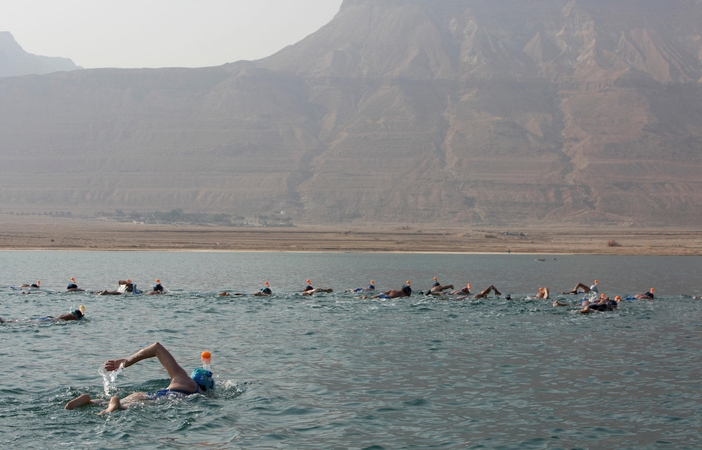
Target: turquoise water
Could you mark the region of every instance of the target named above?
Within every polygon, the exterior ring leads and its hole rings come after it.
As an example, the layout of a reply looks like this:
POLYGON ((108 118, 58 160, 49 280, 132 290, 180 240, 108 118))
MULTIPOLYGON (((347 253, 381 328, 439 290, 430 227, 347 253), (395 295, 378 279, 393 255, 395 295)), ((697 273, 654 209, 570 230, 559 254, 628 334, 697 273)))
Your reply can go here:
MULTIPOLYGON (((702 448, 702 409, 702 332, 699 276, 702 258, 565 256, 547 257, 543 263, 525 255, 467 255, 210 253, 0 252, 0 317, 20 322, 0 325, 0 447, 45 448, 473 448, 702 448), (63 404, 81 393, 107 399, 99 369, 106 359, 126 357, 157 340, 167 347, 188 371, 199 364, 199 352, 211 350, 217 387, 215 396, 160 401, 101 417, 97 406, 65 412, 63 404), (618 312, 581 315, 573 308, 553 308, 550 301, 523 300, 543 285, 559 292, 599 278, 601 292, 626 296, 655 287, 660 299, 646 302, 626 302, 618 312), (434 275, 442 282, 483 288, 492 283, 518 300, 495 299, 449 302, 417 295, 409 299, 371 300, 340 292, 375 280, 379 290, 398 288, 409 278, 417 291, 430 287, 434 275), (118 279, 130 278, 145 290, 159 277, 171 295, 110 297, 60 293, 73 275, 85 290, 116 289, 118 279), (66 312, 85 304, 87 321, 66 323, 35 322, 31 319, 66 312), (265 282, 270 281, 275 297, 215 297, 218 291, 253 293, 265 282), (307 298, 297 295, 309 277, 315 287, 332 287, 336 293, 307 298), (6 287, 41 280, 44 291, 27 296, 6 287)), ((157 360, 146 360, 122 372, 112 393, 119 395, 164 388, 169 380, 157 360)))

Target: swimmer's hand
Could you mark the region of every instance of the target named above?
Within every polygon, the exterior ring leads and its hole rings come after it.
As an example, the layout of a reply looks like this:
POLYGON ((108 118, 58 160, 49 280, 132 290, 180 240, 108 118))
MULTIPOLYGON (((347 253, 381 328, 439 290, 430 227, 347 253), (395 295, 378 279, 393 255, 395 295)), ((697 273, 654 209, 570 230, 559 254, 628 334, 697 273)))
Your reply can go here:
POLYGON ((104 365, 104 369, 107 371, 114 371, 119 369, 122 364, 126 365, 127 359, 118 359, 116 360, 110 360, 106 361, 104 365))

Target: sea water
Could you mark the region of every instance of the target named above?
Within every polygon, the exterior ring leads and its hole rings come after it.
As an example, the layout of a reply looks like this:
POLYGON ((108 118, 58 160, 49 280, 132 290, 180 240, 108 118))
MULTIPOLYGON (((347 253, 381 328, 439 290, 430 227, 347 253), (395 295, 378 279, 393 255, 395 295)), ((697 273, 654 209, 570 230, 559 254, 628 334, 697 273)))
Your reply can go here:
MULTIPOLYGON (((702 342, 701 257, 657 257, 387 254, 96 252, 38 252, 0 252, 0 317, 19 321, 0 325, 0 448, 363 448, 386 449, 411 448, 702 448, 702 342), (200 365, 200 352, 210 350, 217 388, 214 395, 161 400, 101 416, 99 405, 66 411, 63 404, 82 393, 107 400, 100 370, 105 360, 127 357, 157 340, 167 347, 188 372, 200 365), (525 299, 546 285, 553 294, 598 278, 601 292, 625 297, 656 287, 657 300, 624 302, 618 312, 579 314, 575 305, 580 296, 560 296, 573 306, 553 308, 550 301, 525 299), (471 285, 476 292, 491 284, 514 298, 448 301, 415 294, 410 299, 365 299, 344 290, 366 286, 372 278, 379 290, 398 289, 409 279, 415 291, 429 289, 436 275, 442 284, 471 285), (146 291, 158 277, 170 293, 162 296, 100 296, 89 293, 62 293, 72 275, 88 291, 117 288, 117 280, 130 278, 146 291), (57 323, 32 320, 66 313, 82 304, 86 309, 86 321, 57 323), (306 297, 298 295, 308 278, 315 287, 333 288, 335 293, 306 297), (29 295, 8 287, 41 280, 42 290, 29 295), (268 280, 275 294, 271 298, 251 296, 268 280), (217 297, 223 289, 242 296, 217 297)), ((137 391, 154 392, 168 385, 168 377, 155 358, 124 369, 111 383, 109 393, 124 396, 137 391)))

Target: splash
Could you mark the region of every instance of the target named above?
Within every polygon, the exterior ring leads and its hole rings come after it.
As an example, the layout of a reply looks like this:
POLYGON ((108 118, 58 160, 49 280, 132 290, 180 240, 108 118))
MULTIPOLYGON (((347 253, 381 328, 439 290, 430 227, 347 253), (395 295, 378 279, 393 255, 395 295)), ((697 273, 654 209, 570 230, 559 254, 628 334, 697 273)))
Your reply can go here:
POLYGON ((115 383, 117 378, 124 368, 124 362, 122 362, 117 370, 107 372, 102 366, 98 372, 103 378, 103 386, 105 395, 108 396, 117 389, 115 383))

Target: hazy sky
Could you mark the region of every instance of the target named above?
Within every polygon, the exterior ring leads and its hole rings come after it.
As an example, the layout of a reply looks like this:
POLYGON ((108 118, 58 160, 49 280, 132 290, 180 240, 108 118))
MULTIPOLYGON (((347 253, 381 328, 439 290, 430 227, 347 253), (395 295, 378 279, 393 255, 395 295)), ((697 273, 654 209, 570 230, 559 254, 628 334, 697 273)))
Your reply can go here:
POLYGON ((26 52, 47 56, 58 56, 70 58, 78 65, 88 68, 103 67, 192 67, 213 66, 244 59, 253 60, 268 56, 290 44, 294 44, 329 22, 339 10, 342 0, 0 0, 0 31, 10 31, 26 52))

